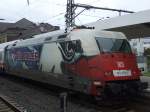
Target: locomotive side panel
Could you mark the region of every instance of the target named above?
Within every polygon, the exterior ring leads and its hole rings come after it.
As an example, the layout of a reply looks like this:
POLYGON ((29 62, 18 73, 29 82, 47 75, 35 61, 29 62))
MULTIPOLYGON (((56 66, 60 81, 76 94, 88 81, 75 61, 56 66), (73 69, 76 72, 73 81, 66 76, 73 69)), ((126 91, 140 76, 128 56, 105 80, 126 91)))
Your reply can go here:
POLYGON ((46 43, 45 45, 44 43, 43 49, 41 54, 40 63, 40 68, 42 72, 53 73, 62 74, 62 73, 61 69, 60 64, 62 60, 62 57, 60 51, 59 51, 57 43, 46 43))
POLYGON ((79 73, 77 73, 77 62, 83 60, 81 59, 85 58, 82 54, 83 52, 80 40, 75 40, 71 41, 61 41, 46 43, 43 45, 43 49, 41 55, 40 64, 40 68, 42 72, 48 74, 51 79, 53 78, 55 80, 49 80, 49 82, 48 83, 62 87, 63 87, 87 93, 89 93, 89 88, 87 87, 85 87, 85 83, 88 84, 90 84, 90 80, 85 77, 81 77, 79 73))
POLYGON ((81 77, 79 73, 77 73, 77 70, 76 63, 85 57, 82 54, 83 52, 80 40, 76 40, 70 41, 72 40, 68 41, 48 42, 42 44, 23 46, 17 46, 10 48, 6 50, 6 59, 5 57, 7 64, 7 73, 18 76, 38 81, 58 86, 71 89, 74 90, 87 93, 89 94, 89 88, 85 86, 85 82, 87 86, 91 83, 90 80, 85 77, 81 77))
POLYGON ((4 70, 4 50, 2 48, 0 51, 0 72, 3 72, 4 70))
POLYGON ((7 66, 9 70, 14 70, 19 71, 23 70, 30 71, 37 71, 39 70, 39 66, 40 56, 42 48, 42 44, 38 45, 33 45, 21 47, 9 49, 7 50, 6 55, 7 66))
MULTIPOLYGON (((48 44, 48 46, 47 48, 47 44, 41 44, 25 46, 17 46, 13 48, 7 49, 6 54, 7 69, 7 73, 21 77, 22 77, 34 80, 45 83, 52 84, 59 86, 64 85, 65 88, 67 86, 64 84, 64 80, 59 80, 63 78, 58 77, 58 73, 62 75, 62 73, 60 69, 59 63, 61 63, 55 58, 60 59, 61 59, 61 54, 57 56, 60 58, 56 58, 58 57, 55 55, 60 53, 58 52, 54 55, 53 56, 54 51, 58 50, 58 48, 56 46, 52 46, 56 44, 54 43, 52 44, 48 44), (55 66, 55 73, 51 71, 51 65, 54 66, 55 66), (52 48, 56 47, 55 49, 52 48)), ((52 68, 54 69, 53 66, 52 68)), ((64 76, 60 76, 62 77, 64 76)))
POLYGON ((58 48, 58 43, 54 42, 50 42, 52 43, 44 43, 41 54, 40 60, 39 69, 43 75, 44 78, 45 76, 44 80, 42 79, 39 80, 42 82, 44 81, 46 83, 51 84, 62 87, 68 88, 68 83, 67 76, 65 73, 64 75, 61 68, 62 56, 60 50, 58 48))

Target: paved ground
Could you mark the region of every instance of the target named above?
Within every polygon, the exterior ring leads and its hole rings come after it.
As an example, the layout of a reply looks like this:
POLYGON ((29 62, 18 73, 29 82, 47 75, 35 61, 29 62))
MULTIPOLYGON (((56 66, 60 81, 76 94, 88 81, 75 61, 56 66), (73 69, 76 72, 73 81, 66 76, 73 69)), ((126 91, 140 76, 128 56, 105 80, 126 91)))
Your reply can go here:
POLYGON ((145 76, 141 76, 141 81, 144 82, 148 82, 148 85, 150 89, 150 77, 145 76))

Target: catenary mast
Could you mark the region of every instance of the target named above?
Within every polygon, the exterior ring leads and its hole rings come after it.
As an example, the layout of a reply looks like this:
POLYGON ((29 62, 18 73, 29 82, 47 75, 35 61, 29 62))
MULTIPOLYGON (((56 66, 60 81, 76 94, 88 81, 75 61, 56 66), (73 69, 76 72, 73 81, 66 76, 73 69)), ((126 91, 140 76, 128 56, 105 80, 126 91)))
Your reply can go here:
POLYGON ((66 15, 65 13, 66 22, 65 20, 66 24, 66 32, 72 28, 74 28, 76 26, 75 23, 75 18, 79 15, 86 10, 93 9, 107 10, 110 11, 119 12, 119 15, 120 17, 122 12, 127 13, 135 13, 132 11, 117 9, 109 8, 101 7, 97 7, 89 5, 83 4, 75 4, 75 1, 73 0, 67 0, 66 15), (84 9, 82 10, 77 14, 76 15, 75 10, 79 7, 84 9))

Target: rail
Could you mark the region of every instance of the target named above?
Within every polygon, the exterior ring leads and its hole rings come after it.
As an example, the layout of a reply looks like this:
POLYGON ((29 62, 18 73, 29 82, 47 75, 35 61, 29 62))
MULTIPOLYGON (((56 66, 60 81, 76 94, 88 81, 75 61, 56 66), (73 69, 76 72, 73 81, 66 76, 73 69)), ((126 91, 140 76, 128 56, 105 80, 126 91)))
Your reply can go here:
POLYGON ((11 99, 5 96, 0 94, 0 112, 27 112, 27 110, 23 107, 19 105, 11 99))

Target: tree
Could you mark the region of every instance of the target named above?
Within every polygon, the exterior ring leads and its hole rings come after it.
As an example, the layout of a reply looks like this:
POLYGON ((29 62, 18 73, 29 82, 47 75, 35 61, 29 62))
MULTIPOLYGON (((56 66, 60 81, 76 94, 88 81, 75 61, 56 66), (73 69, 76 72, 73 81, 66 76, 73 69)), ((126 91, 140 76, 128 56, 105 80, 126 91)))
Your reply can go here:
POLYGON ((148 48, 144 50, 144 55, 146 56, 150 56, 150 48, 148 48))

